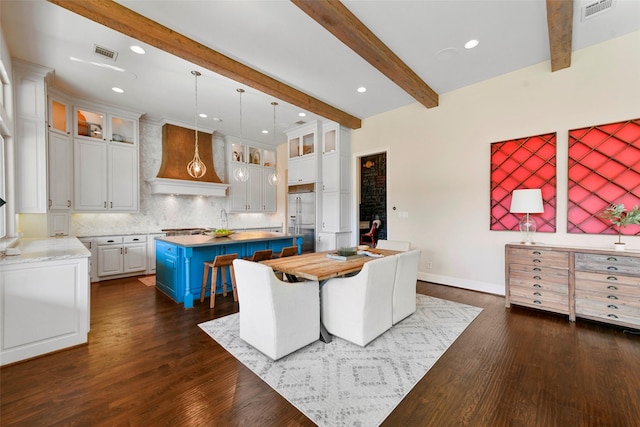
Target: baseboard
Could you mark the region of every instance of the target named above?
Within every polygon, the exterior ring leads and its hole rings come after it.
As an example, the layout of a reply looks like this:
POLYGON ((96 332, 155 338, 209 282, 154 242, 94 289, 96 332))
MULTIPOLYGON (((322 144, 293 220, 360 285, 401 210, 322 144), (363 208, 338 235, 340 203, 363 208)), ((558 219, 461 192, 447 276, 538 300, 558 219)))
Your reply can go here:
POLYGON ((457 287, 465 289, 487 293, 504 296, 505 292, 504 284, 499 284, 476 281, 447 276, 424 273, 418 272, 418 280, 451 286, 457 287))

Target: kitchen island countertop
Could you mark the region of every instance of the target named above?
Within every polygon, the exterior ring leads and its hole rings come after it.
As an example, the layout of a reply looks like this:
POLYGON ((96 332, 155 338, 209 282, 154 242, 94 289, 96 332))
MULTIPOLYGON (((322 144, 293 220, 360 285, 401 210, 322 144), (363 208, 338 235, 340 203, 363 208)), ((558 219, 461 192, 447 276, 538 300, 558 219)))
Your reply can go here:
POLYGON ((243 231, 234 233, 227 237, 217 237, 209 235, 190 235, 182 236, 160 237, 155 239, 174 244, 183 247, 192 247, 218 245, 226 245, 232 243, 239 243, 266 240, 289 239, 299 237, 299 235, 275 232, 253 231, 243 231))

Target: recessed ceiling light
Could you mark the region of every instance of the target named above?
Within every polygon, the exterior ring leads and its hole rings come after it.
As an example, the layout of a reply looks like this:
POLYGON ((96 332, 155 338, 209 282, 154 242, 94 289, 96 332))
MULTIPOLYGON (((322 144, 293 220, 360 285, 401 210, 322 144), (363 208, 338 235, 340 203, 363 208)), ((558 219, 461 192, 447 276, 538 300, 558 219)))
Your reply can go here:
POLYGON ((467 49, 472 49, 479 45, 479 41, 475 39, 472 39, 465 43, 464 47, 467 49))
POLYGON ((441 50, 436 54, 436 58, 441 61, 445 61, 449 60, 455 56, 456 56, 458 51, 456 48, 450 47, 451 48, 446 48, 441 50))
POLYGON ((130 45, 130 50, 137 54, 143 55, 147 52, 141 47, 136 45, 132 45, 131 47, 130 45))
POLYGON ((203 113, 199 113, 199 117, 203 118, 207 118, 208 117, 207 114, 203 113))
POLYGON ((297 115, 300 117, 306 117, 306 113, 302 112, 301 112, 297 115))
POLYGON ((261 133, 264 134, 268 134, 269 132, 269 131, 265 129, 266 130, 262 130, 261 133))
POLYGON ((117 93, 124 93, 124 90, 118 87, 112 87, 112 91, 113 91, 117 93))
POLYGON ((362 86, 363 87, 359 87, 357 90, 357 92, 362 93, 366 92, 367 90, 367 88, 362 86))

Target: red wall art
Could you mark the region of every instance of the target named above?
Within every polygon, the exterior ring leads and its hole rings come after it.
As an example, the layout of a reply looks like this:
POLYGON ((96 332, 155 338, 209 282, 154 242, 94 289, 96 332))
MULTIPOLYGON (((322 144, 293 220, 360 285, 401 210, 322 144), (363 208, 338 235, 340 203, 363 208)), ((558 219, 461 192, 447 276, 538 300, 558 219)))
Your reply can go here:
POLYGON ((490 230, 518 230, 518 223, 522 214, 513 214, 509 212, 511 201, 511 192, 516 189, 541 189, 544 207, 544 213, 531 215, 536 219, 538 232, 555 232, 556 228, 556 133, 545 134, 500 142, 491 143, 491 198, 490 203, 491 209, 490 230))
MULTIPOLYGON (((568 213, 567 232, 572 233, 605 234, 616 234, 619 232, 609 222, 599 217, 602 211, 612 204, 623 203, 628 210, 640 204, 640 119, 569 130, 568 166, 568 213)), ((640 233, 640 225, 630 225, 622 230, 622 234, 633 235, 640 233)))

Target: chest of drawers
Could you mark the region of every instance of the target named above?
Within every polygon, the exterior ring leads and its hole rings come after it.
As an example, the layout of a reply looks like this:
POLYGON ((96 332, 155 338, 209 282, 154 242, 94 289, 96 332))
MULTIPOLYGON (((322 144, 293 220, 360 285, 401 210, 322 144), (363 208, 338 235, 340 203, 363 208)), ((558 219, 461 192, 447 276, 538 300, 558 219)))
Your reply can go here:
POLYGON ((622 254, 615 251, 547 245, 531 245, 509 244, 505 246, 505 295, 507 308, 514 304, 568 315, 572 322, 578 317, 605 322, 625 327, 640 329, 640 252, 627 251, 622 254))

